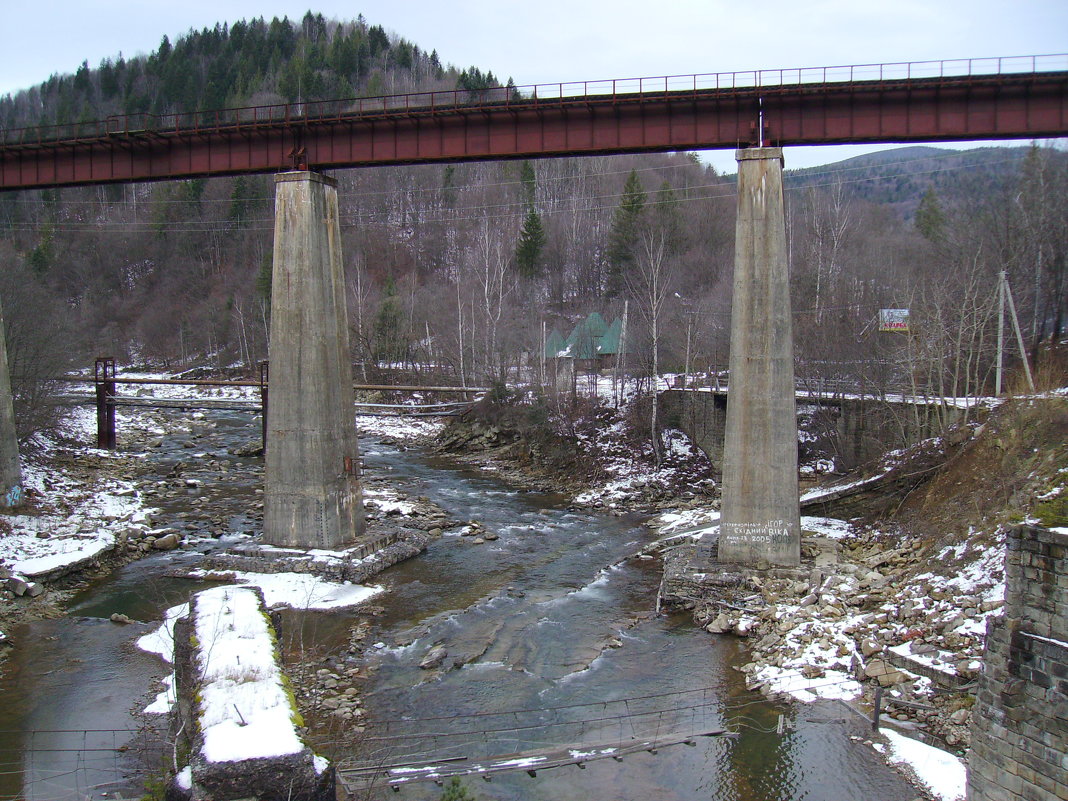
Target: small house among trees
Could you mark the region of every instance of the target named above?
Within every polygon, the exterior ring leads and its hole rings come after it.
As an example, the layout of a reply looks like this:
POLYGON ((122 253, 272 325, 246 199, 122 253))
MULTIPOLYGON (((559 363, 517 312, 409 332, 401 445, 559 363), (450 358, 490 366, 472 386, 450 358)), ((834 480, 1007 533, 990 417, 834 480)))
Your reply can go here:
POLYGON ((547 362, 554 363, 559 359, 572 359, 575 367, 578 371, 595 372, 614 367, 621 352, 622 319, 616 318, 609 326, 598 312, 593 312, 577 324, 565 340, 556 328, 547 336, 544 355, 547 362))

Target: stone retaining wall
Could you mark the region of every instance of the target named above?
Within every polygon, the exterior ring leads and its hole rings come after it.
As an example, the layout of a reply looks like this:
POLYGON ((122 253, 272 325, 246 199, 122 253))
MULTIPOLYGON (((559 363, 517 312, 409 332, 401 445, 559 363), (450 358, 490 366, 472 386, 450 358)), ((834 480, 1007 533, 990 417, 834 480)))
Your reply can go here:
POLYGON ((972 744, 968 775, 968 801, 1043 801, 1068 798, 1068 534, 1023 524, 1009 533, 1006 561, 1006 596, 1005 615, 989 619, 984 664, 972 717, 972 744))

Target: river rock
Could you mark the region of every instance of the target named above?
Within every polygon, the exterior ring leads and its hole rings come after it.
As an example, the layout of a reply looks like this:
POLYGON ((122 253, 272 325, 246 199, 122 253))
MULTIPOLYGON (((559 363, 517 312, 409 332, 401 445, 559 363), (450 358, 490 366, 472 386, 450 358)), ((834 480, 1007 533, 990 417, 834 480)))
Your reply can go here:
POLYGON ((970 719, 970 711, 965 708, 961 708, 950 714, 949 719, 950 723, 958 725, 967 725, 970 719))
POLYGON ((240 457, 258 457, 264 455, 264 450, 261 443, 253 441, 229 450, 229 454, 240 457))
POLYGON ((868 662, 865 668, 865 677, 876 680, 882 687, 889 687, 901 683, 906 680, 905 674, 890 665, 886 662, 880 659, 875 659, 868 662))
POLYGON ((29 584, 30 583, 21 578, 14 576, 7 579, 4 587, 19 597, 26 595, 29 584))
POLYGON ((720 613, 716 618, 705 626, 705 630, 710 633, 717 634, 727 633, 733 629, 733 623, 726 614, 720 613))
POLYGON ((884 646, 872 638, 865 638, 860 644, 860 650, 865 659, 867 659, 873 655, 882 651, 884 646))
POLYGON ((167 551, 176 549, 180 543, 180 538, 177 532, 170 533, 156 538, 152 544, 152 548, 158 550, 167 551))
POLYGON ((441 666, 447 656, 447 652, 443 645, 438 644, 431 648, 424 657, 419 666, 421 669, 428 670, 434 669, 441 666))
POLYGON ((110 617, 111 622, 119 624, 129 624, 133 622, 127 615, 120 613, 113 613, 110 617))

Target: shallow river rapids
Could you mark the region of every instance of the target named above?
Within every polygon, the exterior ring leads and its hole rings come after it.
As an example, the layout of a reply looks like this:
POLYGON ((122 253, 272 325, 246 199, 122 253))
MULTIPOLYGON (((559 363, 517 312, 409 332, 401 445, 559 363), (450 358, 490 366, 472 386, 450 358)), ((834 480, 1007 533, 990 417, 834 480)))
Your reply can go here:
MULTIPOLYGON (((377 578, 388 590, 374 600, 386 610, 373 620, 372 646, 347 658, 369 669, 361 688, 367 724, 359 753, 327 754, 342 763, 413 764, 565 748, 610 747, 644 735, 726 730, 730 736, 699 737, 685 744, 528 775, 524 770, 463 781, 478 799, 591 799, 621 801, 660 799, 911 801, 918 794, 860 741, 868 726, 842 705, 774 705, 745 690, 742 675, 730 667, 746 661, 742 645, 698 630, 685 615, 654 616, 660 564, 627 558, 649 539, 637 520, 567 510, 561 497, 515 490, 492 477, 422 453, 364 439, 363 462, 407 494, 426 496, 459 520, 477 520, 500 537, 480 545, 449 532, 419 557, 393 567, 377 578), (419 667, 435 645, 445 654, 439 668, 419 667)), ((185 600, 198 585, 164 575, 199 558, 189 551, 149 557, 120 569, 72 599, 67 618, 33 623, 11 633, 20 642, 0 674, 0 798, 129 798, 142 788, 143 774, 168 758, 157 733, 133 734, 143 721, 134 715, 151 699, 164 666, 131 645, 170 606, 185 600), (141 622, 123 628, 106 619, 120 611, 141 622)), ((249 437, 250 424, 236 415, 218 414, 207 444, 197 444, 222 460, 228 447, 249 437)), ((328 646, 347 632, 347 614, 300 613, 296 625, 328 646)), ((243 479, 237 466, 223 477, 233 489, 232 528, 247 529, 257 481, 243 479)), ((374 791, 375 798, 439 799, 442 788, 426 783, 374 791)), ((149 458, 164 461, 182 456, 180 436, 149 458)), ((173 507, 164 507, 157 524, 166 526, 173 507)))

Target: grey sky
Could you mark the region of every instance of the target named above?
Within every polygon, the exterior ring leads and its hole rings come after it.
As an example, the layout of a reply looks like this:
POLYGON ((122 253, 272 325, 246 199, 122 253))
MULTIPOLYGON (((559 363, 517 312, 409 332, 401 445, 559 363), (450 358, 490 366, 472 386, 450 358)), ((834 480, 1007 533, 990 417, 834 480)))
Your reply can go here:
MULTIPOLYGON (((94 67, 104 58, 150 52, 165 33, 173 40, 188 30, 255 16, 300 18, 309 7, 329 18, 348 19, 360 14, 429 50, 437 49, 443 62, 491 70, 502 79, 512 76, 518 84, 775 68, 1062 53, 1068 51, 1068 3, 1063 0, 813 0, 771 0, 744 4, 731 0, 542 0, 519 2, 476 0, 362 0, 301 0, 182 0, 175 2, 111 0, 4 0, 0 44, 0 94, 30 87, 56 73, 72 73, 84 59, 94 67)), ((788 168, 837 160, 873 148, 793 148, 787 151, 788 168)), ((718 169, 733 171, 732 153, 707 154, 718 169)))

